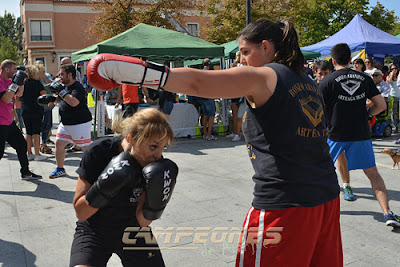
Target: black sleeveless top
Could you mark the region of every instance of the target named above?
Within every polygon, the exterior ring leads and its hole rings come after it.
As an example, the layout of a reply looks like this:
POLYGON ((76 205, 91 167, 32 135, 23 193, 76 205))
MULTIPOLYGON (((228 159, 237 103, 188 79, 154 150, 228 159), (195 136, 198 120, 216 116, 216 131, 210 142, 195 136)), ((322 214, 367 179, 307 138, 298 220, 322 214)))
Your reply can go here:
POLYGON ((325 203, 338 197, 340 191, 334 166, 326 140, 327 133, 323 123, 324 117, 322 97, 315 83, 305 74, 300 76, 285 65, 273 63, 266 65, 275 71, 277 75, 277 83, 276 88, 272 96, 263 106, 253 109, 247 102, 246 111, 243 117, 243 133, 248 144, 247 150, 255 171, 253 178, 255 184, 253 206, 257 209, 275 210, 301 206, 302 207, 313 207, 325 203))

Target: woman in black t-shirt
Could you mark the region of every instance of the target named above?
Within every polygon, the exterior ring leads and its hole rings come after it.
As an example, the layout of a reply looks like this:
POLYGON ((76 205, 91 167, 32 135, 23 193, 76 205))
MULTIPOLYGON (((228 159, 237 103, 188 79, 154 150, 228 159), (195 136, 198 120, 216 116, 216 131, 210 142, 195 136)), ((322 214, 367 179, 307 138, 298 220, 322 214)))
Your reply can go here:
POLYGON ((22 97, 21 98, 21 114, 23 118, 25 126, 26 132, 25 138, 27 143, 28 159, 31 160, 44 160, 48 158, 40 153, 40 135, 43 115, 44 113, 44 108, 37 103, 37 98, 41 95, 46 94, 46 91, 39 79, 39 71, 36 65, 26 65, 26 72, 28 77, 24 85, 25 89, 22 97), (33 155, 32 150, 32 144, 35 151, 35 155, 33 155))
POLYGON ((340 228, 340 191, 335 170, 326 139, 327 132, 324 126, 324 113, 322 96, 316 85, 304 71, 304 57, 298 45, 297 34, 292 24, 287 20, 274 22, 269 20, 261 19, 246 26, 241 32, 238 39, 243 67, 217 71, 203 71, 187 68, 175 68, 170 70, 149 62, 144 62, 130 57, 103 54, 92 59, 88 66, 88 79, 95 88, 108 90, 117 83, 140 83, 149 88, 161 87, 167 91, 208 98, 229 98, 246 97, 246 111, 243 117, 243 133, 247 143, 247 151, 254 169, 254 198, 245 220, 236 260, 236 266, 343 266, 343 259, 340 228))
MULTIPOLYGON (((115 132, 121 133, 120 137, 104 138, 94 141, 85 152, 77 172, 79 175, 75 194, 73 202, 78 220, 71 251, 70 266, 105 266, 113 252, 120 257, 123 266, 164 266, 162 256, 157 244, 145 244, 143 238, 137 238, 136 244, 131 244, 125 240, 132 240, 141 227, 147 227, 151 222, 144 217, 142 209, 145 201, 145 182, 142 175, 142 168, 150 163, 160 159, 165 146, 173 141, 173 132, 163 114, 155 109, 150 108, 141 110, 118 124, 118 120, 114 120, 113 127, 115 132), (88 195, 97 180, 111 179, 108 163, 113 159, 113 167, 115 160, 122 155, 128 154, 129 170, 129 175, 117 178, 124 182, 128 179, 133 179, 136 183, 130 183, 122 187, 115 197, 107 198, 107 203, 104 207, 98 208, 94 207, 88 195), (110 177, 104 177, 104 173, 108 173, 110 177), (126 231, 127 227, 132 230, 126 231)), ((117 174, 119 167, 115 167, 113 174, 117 174)), ((146 233, 152 235, 151 230, 147 229, 146 233)))
MULTIPOLYGON (((343 266, 343 259, 340 228, 340 206, 339 195, 340 191, 333 163, 326 140, 326 130, 323 125, 324 117, 322 97, 316 85, 304 71, 304 57, 298 45, 297 34, 292 24, 287 20, 274 22, 266 19, 261 19, 246 26, 239 35, 238 41, 243 67, 211 72, 183 68, 171 69, 163 90, 209 98, 229 98, 246 97, 246 109, 243 119, 242 128, 247 144, 247 151, 255 172, 252 179, 255 183, 253 201, 244 222, 236 260, 236 266, 343 266)), ((133 80, 125 77, 118 77, 119 81, 133 80)))

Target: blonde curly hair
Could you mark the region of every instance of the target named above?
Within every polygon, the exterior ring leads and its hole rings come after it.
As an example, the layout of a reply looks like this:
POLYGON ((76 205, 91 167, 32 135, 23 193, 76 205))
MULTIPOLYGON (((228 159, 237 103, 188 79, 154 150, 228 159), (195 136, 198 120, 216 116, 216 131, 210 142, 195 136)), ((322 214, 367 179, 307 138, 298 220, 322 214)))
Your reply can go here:
POLYGON ((40 78, 39 74, 39 70, 37 66, 38 65, 26 65, 25 68, 26 68, 25 72, 26 72, 28 76, 27 78, 28 80, 30 79, 39 80, 40 78))
POLYGON ((120 134, 124 139, 129 133, 136 142, 136 146, 139 146, 145 139, 150 138, 156 137, 162 139, 168 137, 169 141, 168 144, 172 144, 174 139, 174 135, 169 123, 165 117, 163 113, 154 108, 145 108, 137 112, 132 116, 127 118, 120 122, 118 118, 114 118, 112 126, 114 132, 120 134))

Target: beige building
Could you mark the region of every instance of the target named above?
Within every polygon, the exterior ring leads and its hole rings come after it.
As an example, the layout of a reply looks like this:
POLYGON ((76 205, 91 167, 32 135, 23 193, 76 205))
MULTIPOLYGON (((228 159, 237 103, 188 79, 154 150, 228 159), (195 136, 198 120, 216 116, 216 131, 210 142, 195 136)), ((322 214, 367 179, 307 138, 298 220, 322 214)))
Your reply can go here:
MULTIPOLYGON (((22 46, 22 53, 27 64, 32 63, 37 60, 42 60, 46 67, 46 71, 52 75, 56 75, 58 71, 61 59, 66 56, 70 56, 74 52, 97 43, 97 40, 88 38, 87 29, 88 22, 93 18, 94 14, 87 0, 20 0, 20 9, 21 25, 23 29, 22 46)), ((198 36, 204 38, 204 34, 200 31, 210 20, 209 18, 201 17, 199 12, 195 10, 188 10, 182 22, 177 23, 177 30, 186 32, 194 36, 198 36)), ((82 73, 85 68, 85 62, 82 62, 77 65, 82 73)))

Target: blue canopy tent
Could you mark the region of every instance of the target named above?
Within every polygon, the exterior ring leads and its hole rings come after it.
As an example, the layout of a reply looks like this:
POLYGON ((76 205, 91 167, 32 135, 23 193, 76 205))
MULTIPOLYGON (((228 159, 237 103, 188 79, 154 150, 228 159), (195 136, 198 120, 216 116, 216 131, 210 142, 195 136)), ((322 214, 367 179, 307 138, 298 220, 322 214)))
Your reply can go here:
POLYGON ((365 49, 365 54, 377 58, 383 58, 386 56, 395 56, 400 55, 400 39, 373 26, 367 22, 357 14, 344 28, 330 37, 318 43, 304 47, 302 49, 321 53, 323 55, 329 55, 332 47, 339 43, 347 43, 349 46, 352 52, 359 51, 365 49))

